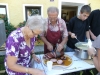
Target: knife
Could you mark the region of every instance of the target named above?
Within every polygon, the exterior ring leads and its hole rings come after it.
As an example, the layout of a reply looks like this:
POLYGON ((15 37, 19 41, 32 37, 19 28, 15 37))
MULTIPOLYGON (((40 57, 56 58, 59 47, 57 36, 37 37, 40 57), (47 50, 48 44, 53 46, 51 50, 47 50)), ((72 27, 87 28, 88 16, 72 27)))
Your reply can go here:
POLYGON ((56 51, 57 58, 58 57, 62 54, 60 52, 56 51))
POLYGON ((54 53, 56 51, 53 50, 50 52, 54 53))
POLYGON ((61 53, 57 51, 58 44, 57 42, 55 50, 57 58, 58 57, 62 54, 61 53))
POLYGON ((51 51, 52 53, 55 57, 56 59, 57 55, 56 57, 56 53, 55 49, 51 51))

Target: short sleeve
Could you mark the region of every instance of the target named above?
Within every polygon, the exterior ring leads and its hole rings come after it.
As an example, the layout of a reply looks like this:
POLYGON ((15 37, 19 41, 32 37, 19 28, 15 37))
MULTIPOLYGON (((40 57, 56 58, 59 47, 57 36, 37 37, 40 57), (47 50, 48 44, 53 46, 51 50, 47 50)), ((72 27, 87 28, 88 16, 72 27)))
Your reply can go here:
POLYGON ((73 27, 74 24, 74 21, 72 17, 71 20, 69 22, 68 27, 68 31, 72 32, 73 30, 74 25, 73 27))
POLYGON ((89 20, 87 18, 86 22, 87 21, 86 27, 86 31, 89 31, 89 20))
POLYGON ((94 15, 94 11, 92 11, 89 16, 88 18, 89 24, 89 26, 91 26, 94 15))
POLYGON ((100 49, 100 35, 98 35, 98 36, 93 42, 93 47, 98 48, 100 49))
POLYGON ((9 37, 8 38, 6 44, 6 52, 7 56, 8 54, 12 56, 18 57, 19 53, 19 46, 18 39, 17 38, 9 37))
POLYGON ((67 37, 68 35, 67 27, 65 22, 62 18, 62 25, 60 26, 63 26, 63 37, 67 37))

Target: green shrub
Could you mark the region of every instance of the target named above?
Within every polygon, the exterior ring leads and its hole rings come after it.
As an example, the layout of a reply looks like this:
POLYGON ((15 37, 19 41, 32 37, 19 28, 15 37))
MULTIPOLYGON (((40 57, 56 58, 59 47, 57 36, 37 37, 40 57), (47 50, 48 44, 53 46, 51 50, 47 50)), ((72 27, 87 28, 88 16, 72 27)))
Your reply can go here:
POLYGON ((6 29, 6 35, 8 38, 8 36, 12 31, 16 29, 10 22, 8 25, 5 25, 6 29))
POLYGON ((4 70, 5 69, 4 64, 4 60, 5 56, 0 56, 0 70, 4 70))
POLYGON ((6 33, 6 37, 8 37, 8 36, 12 31, 16 29, 17 28, 13 27, 15 26, 10 23, 8 23, 8 18, 6 16, 2 18, 4 20, 6 33))
MULTIPOLYGON (((10 23, 8 23, 8 18, 6 16, 1 18, 4 20, 6 32, 6 37, 8 37, 8 36, 12 31, 16 29, 16 27, 13 27, 15 26, 10 23)), ((18 25, 18 27, 22 27, 25 26, 26 21, 22 21, 24 22, 20 22, 18 25)), ((38 34, 37 40, 41 39, 39 35, 38 34)))
POLYGON ((21 27, 25 26, 26 21, 24 21, 20 23, 19 22, 18 27, 21 27))

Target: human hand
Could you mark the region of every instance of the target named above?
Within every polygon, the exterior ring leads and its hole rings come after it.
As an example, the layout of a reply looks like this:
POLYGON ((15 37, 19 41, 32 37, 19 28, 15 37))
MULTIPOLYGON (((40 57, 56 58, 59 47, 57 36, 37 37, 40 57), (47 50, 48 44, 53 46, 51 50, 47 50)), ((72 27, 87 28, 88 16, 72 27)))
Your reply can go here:
POLYGON ((73 33, 71 33, 71 38, 76 38, 75 34, 73 33))
POLYGON ((65 47, 61 44, 58 44, 57 47, 57 51, 59 52, 65 47))
POLYGON ((88 47, 91 48, 92 48, 92 42, 89 38, 88 40, 88 47))
POLYGON ((50 52, 51 51, 53 50, 53 46, 49 43, 47 44, 47 48, 50 52))
POLYGON ((41 62, 39 58, 35 55, 34 54, 33 58, 36 62, 40 63, 41 62))
POLYGON ((44 71, 39 69, 35 69, 33 70, 35 71, 31 70, 32 73, 30 74, 35 75, 45 75, 44 71))
POLYGON ((92 54, 96 54, 96 51, 94 47, 90 47, 92 48, 88 48, 88 53, 90 57, 92 54))

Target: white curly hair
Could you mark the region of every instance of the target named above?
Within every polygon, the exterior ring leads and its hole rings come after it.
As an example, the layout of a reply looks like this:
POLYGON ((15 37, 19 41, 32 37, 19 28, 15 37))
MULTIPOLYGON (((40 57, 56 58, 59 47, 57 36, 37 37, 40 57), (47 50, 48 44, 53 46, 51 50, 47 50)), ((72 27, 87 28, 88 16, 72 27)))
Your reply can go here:
POLYGON ((44 31, 45 23, 45 19, 39 15, 34 15, 29 18, 28 19, 26 23, 27 26, 29 26, 29 28, 33 30, 38 29, 41 31, 44 31))

